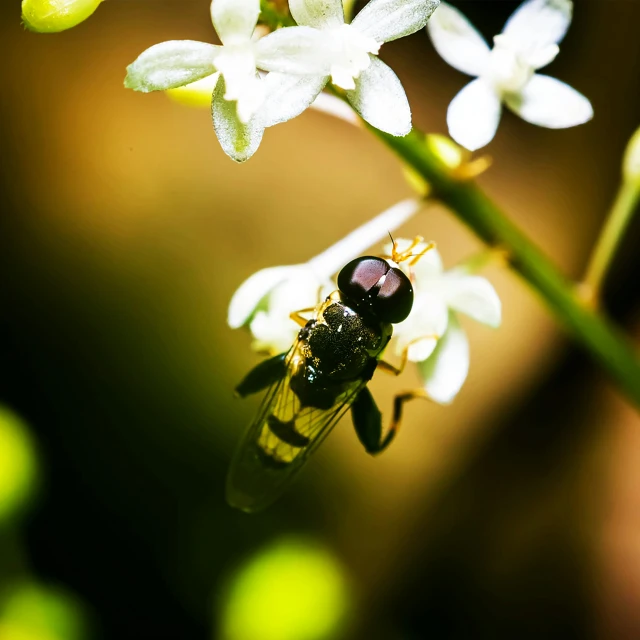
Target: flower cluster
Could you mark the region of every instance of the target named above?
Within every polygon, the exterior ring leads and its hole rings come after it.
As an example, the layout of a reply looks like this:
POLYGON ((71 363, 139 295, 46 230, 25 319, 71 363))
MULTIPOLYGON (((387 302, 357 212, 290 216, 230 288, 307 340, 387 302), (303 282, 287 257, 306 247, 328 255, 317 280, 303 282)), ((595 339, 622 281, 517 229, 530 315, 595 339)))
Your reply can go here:
POLYGON ((212 117, 217 136, 225 152, 239 163, 251 157, 260 144, 265 128, 294 118, 311 105, 328 82, 344 90, 348 101, 361 117, 375 127, 395 136, 406 135, 411 129, 411 113, 403 87, 394 72, 376 56, 383 44, 423 29, 440 0, 371 0, 348 25, 345 21, 342 0, 289 0, 289 9, 298 26, 282 28, 263 37, 257 37, 256 27, 260 13, 260 0, 211 0, 211 17, 222 46, 192 41, 168 41, 153 46, 144 52, 128 68, 124 86, 142 92, 174 89, 213 75, 212 117))
POLYGON ((504 28, 503 33, 494 37, 494 46, 491 50, 482 37, 459 11, 443 1, 426 28, 436 49, 445 61, 458 70, 476 78, 461 90, 448 107, 447 121, 451 137, 469 150, 475 150, 488 144, 494 138, 501 116, 502 102, 512 111, 530 123, 550 128, 566 128, 585 123, 593 117, 593 110, 588 99, 561 81, 535 72, 553 61, 559 52, 558 45, 565 35, 572 18, 573 3, 569 0, 527 0, 511 15, 504 28))
MULTIPOLYGON (((469 367, 469 349, 466 336, 457 318, 458 311, 490 327, 499 327, 501 320, 501 303, 493 287, 485 278, 474 275, 461 268, 444 271, 438 251, 421 243, 411 247, 412 254, 425 254, 417 261, 400 262, 400 266, 411 279, 414 289, 414 303, 409 318, 395 326, 392 342, 387 349, 417 365, 424 389, 430 398, 439 403, 448 404, 454 399, 466 379, 469 367)), ((228 322, 232 328, 247 327, 253 335, 255 349, 272 355, 289 350, 299 329, 290 318, 290 313, 304 307, 313 307, 337 287, 333 276, 343 266, 404 222, 422 206, 418 201, 408 200, 397 204, 350 234, 318 256, 304 264, 273 267, 256 272, 242 284, 233 297, 229 307, 228 322)), ((395 247, 400 252, 406 251, 411 242, 400 238, 395 247)), ((385 247, 385 254, 391 255, 391 245, 385 247)))

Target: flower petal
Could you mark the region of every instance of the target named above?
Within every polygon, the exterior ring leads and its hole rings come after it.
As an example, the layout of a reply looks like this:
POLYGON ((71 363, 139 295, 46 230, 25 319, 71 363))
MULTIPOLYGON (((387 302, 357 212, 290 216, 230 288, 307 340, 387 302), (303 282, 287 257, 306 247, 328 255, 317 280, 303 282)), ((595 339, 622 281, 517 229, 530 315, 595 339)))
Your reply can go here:
POLYGON ((552 62, 557 56, 559 52, 559 48, 557 44, 553 44, 533 50, 524 57, 526 61, 535 71, 546 66, 552 62))
POLYGON ((224 46, 222 52, 216 57, 215 66, 224 78, 225 84, 224 100, 236 102, 238 116, 241 122, 247 124, 261 106, 265 97, 265 88, 262 80, 257 73, 252 52, 244 47, 237 48, 224 46))
POLYGON ((461 72, 474 76, 481 75, 489 63, 490 48, 484 39, 461 12, 447 3, 442 2, 427 25, 427 31, 434 46, 439 55, 450 65, 461 72))
POLYGON ((211 18, 215 29, 222 42, 226 45, 244 43, 249 42, 257 23, 260 12, 260 0, 212 0, 210 8, 211 18))
POLYGON ((423 208, 423 201, 415 198, 410 198, 397 203, 363 224, 317 256, 311 259, 308 263, 316 273, 322 274, 328 277, 338 272, 346 263, 362 254, 370 247, 380 241, 423 208))
POLYGON ((469 150, 474 151, 488 144, 494 137, 500 120, 501 112, 501 106, 499 97, 489 84, 481 79, 476 79, 464 87, 450 103, 447 115, 447 121, 450 135, 457 142, 469 150))
POLYGON ((263 302, 250 323, 250 330, 254 337, 253 348, 260 351, 267 351, 274 354, 287 350, 292 344, 299 330, 299 326, 291 320, 290 314, 303 308, 312 307, 334 290, 335 286, 327 279, 320 278, 308 265, 296 265, 287 275, 284 281, 274 287, 263 302))
POLYGON ((224 78, 221 77, 213 94, 212 107, 212 116, 214 128, 219 141, 225 153, 234 160, 238 162, 243 162, 249 159, 255 152, 259 146, 263 135, 264 129, 259 117, 255 116, 246 124, 241 122, 238 116, 236 103, 223 99, 226 90, 224 78))
POLYGON ((125 87, 138 91, 145 92, 170 89, 185 85, 210 75, 216 72, 213 62, 216 55, 221 51, 222 47, 200 42, 185 40, 162 42, 151 47, 142 53, 132 64, 127 67, 127 73, 124 83, 125 87))
POLYGON ((311 106, 315 110, 327 114, 342 120, 350 124, 357 126, 362 122, 351 106, 339 98, 331 94, 324 92, 320 92, 311 106))
POLYGON ((341 0, 289 0, 289 6, 290 12, 295 21, 298 25, 314 27, 320 29, 338 27, 344 23, 344 18, 343 5, 341 0))
POLYGON ((501 322, 501 302, 492 284, 484 277, 469 275, 456 270, 452 270, 443 275, 442 289, 446 302, 450 308, 466 314, 475 320, 492 327, 498 327, 501 322))
POLYGON ((271 314, 265 311, 259 310, 251 322, 249 328, 253 337, 252 348, 256 351, 275 355, 289 350, 294 341, 300 328, 290 319, 289 314, 279 315, 271 314))
POLYGON ((262 299, 287 278, 300 266, 297 265, 290 265, 286 266, 279 266, 263 269, 255 273, 245 280, 232 297, 229 307, 227 321, 231 328, 238 328, 246 324, 255 312, 262 299))
POLYGON ((409 35, 416 32, 424 27, 432 14, 438 6, 440 0, 370 0, 354 19, 351 24, 355 28, 361 33, 380 43, 387 42, 409 35))
POLYGON ((447 404, 451 403, 461 388, 468 374, 469 364, 469 348, 467 338, 454 314, 450 312, 447 331, 430 357, 418 365, 419 374, 423 381, 424 388, 432 400, 441 404, 447 404))
POLYGON ((335 54, 329 49, 330 40, 324 32, 311 27, 300 26, 280 29, 260 39, 254 46, 257 67, 266 71, 270 71, 300 75, 315 75, 328 76, 335 54))
POLYGON ((266 90, 266 97, 259 114, 265 127, 269 127, 279 123, 285 122, 299 115, 313 103, 328 81, 328 77, 318 76, 300 76, 283 74, 272 72, 267 75, 263 82, 266 90))
POLYGON ((572 18, 573 4, 572 0, 528 0, 520 5, 507 21, 503 30, 503 34, 509 37, 518 47, 522 51, 531 51, 560 43, 566 33, 572 18))
POLYGON ((526 121, 537 125, 555 129, 571 127, 585 123, 593 117, 593 107, 587 98, 568 85, 554 78, 536 73, 520 93, 505 96, 505 101, 508 107, 526 121))
POLYGON ((346 91, 348 101, 364 120, 378 129, 394 136, 405 136, 411 131, 411 110, 404 89, 394 72, 376 56, 370 55, 371 62, 368 68, 362 72, 356 82, 356 88, 352 91, 346 91))
POLYGON ((394 327, 395 349, 396 355, 401 356, 404 350, 408 348, 408 360, 413 361, 421 361, 429 357, 440 337, 444 335, 447 329, 448 317, 448 310, 445 303, 440 297, 429 292, 422 292, 415 296, 413 307, 408 318, 394 327))

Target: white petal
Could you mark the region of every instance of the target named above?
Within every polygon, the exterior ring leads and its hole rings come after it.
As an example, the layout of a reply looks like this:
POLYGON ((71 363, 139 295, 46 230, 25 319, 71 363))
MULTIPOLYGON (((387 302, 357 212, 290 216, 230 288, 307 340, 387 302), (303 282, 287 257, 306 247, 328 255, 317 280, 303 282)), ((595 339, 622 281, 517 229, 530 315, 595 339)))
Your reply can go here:
POLYGON ((435 349, 438 343, 437 339, 433 337, 417 338, 408 345, 407 360, 411 362, 421 362, 429 358, 435 349))
POLYGON ((260 302, 278 285, 291 275, 298 267, 297 264, 288 266, 280 266, 263 269, 255 273, 242 283, 233 296, 229 305, 227 322, 231 328, 238 328, 244 325, 249 320, 256 310, 260 302))
POLYGON ((288 314, 282 315, 276 315, 263 311, 258 311, 250 324, 249 328, 254 339, 252 343, 252 348, 257 351, 269 353, 273 355, 287 351, 293 343, 300 328, 295 324, 291 320, 288 314))
POLYGON ((421 210, 424 205, 422 201, 417 199, 407 199, 396 204, 365 223, 353 231, 323 252, 309 261, 309 265, 317 273, 328 277, 338 272, 346 263, 364 253, 366 249, 385 238, 389 232, 392 232, 416 213, 421 210))
POLYGON ((228 45, 244 43, 250 40, 256 25, 260 12, 260 0, 212 0, 210 9, 212 21, 215 29, 223 44, 228 45))
POLYGON ((421 361, 429 357, 437 342, 446 333, 448 320, 448 309, 442 299, 428 292, 416 294, 411 312, 408 318, 394 327, 394 335, 396 339, 395 354, 401 356, 405 348, 409 349, 407 358, 411 361, 421 361))
POLYGON ((499 97, 487 82, 481 79, 476 79, 464 87, 451 102, 447 114, 447 121, 450 135, 453 139, 464 147, 472 151, 476 150, 488 144, 494 137, 500 120, 501 112, 501 106, 499 97))
POLYGON ((331 94, 324 92, 320 92, 311 106, 313 109, 340 119, 348 123, 356 126, 361 124, 361 120, 349 104, 337 97, 331 94))
POLYGON ((424 387, 430 398, 439 403, 444 404, 451 403, 461 388, 467 376, 469 367, 469 348, 467 338, 454 314, 450 313, 447 331, 430 357, 418 365, 419 373, 423 381, 424 387))
POLYGON ((257 67, 266 71, 272 71, 300 75, 315 75, 328 76, 335 54, 329 49, 330 39, 327 34, 311 27, 300 26, 280 29, 260 39, 254 46, 257 67))
POLYGON ((536 49, 525 56, 526 62, 535 70, 545 67, 553 61, 557 56, 559 52, 559 47, 556 43, 536 49))
POLYGON ((501 302, 494 288, 487 279, 479 276, 472 276, 453 270, 446 273, 442 278, 442 289, 448 306, 457 311, 463 312, 475 320, 492 327, 498 327, 501 322, 501 302))
POLYGON ((403 136, 409 133, 411 129, 411 112, 407 98, 401 83, 393 71, 376 56, 370 55, 371 62, 368 68, 362 72, 356 82, 355 90, 347 92, 347 98, 353 107, 365 121, 380 130, 395 136, 403 136))
POLYGON ((341 0, 289 0, 289 8, 292 16, 298 25, 314 27, 319 29, 337 27, 344 24, 344 20, 343 5, 341 0))
POLYGON ((593 109, 588 99, 568 85, 554 78, 536 73, 519 94, 505 95, 505 101, 508 107, 526 121, 537 125, 555 129, 566 128, 582 124, 590 120, 593 116, 593 109))
POLYGON ((262 79, 257 74, 254 57, 250 48, 244 47, 223 47, 223 52, 216 57, 215 64, 217 69, 222 73, 225 83, 225 90, 224 99, 230 101, 236 101, 238 117, 243 124, 248 123, 264 101, 265 89, 262 79))
POLYGON ((489 63, 490 48, 484 39, 459 10, 446 3, 442 2, 427 25, 427 31, 436 50, 443 59, 450 65, 461 72, 474 76, 481 75, 489 63))
POLYGON ((220 78, 213 95, 212 106, 212 115, 213 123, 217 137, 225 153, 237 162, 243 162, 249 159, 255 152, 259 146, 264 132, 264 127, 261 123, 259 117, 255 116, 247 123, 243 123, 239 118, 236 102, 224 100, 225 88, 224 78, 220 78))
POLYGON ((266 90, 266 97, 259 114, 265 127, 272 126, 279 123, 285 122, 299 115, 313 103, 328 81, 328 77, 316 76, 300 76, 283 74, 272 72, 267 75, 263 82, 266 90))
MULTIPOLYGON (((421 282, 430 279, 440 276, 443 272, 443 265, 441 257, 436 247, 434 247, 421 256, 417 263, 409 267, 415 280, 417 288, 421 286, 421 282)), ((414 249, 414 253, 418 256, 425 246, 420 244, 414 249)))
POLYGON ((223 48, 218 46, 200 42, 185 40, 162 42, 151 47, 142 53, 132 64, 127 67, 127 75, 124 82, 125 87, 144 92, 163 90, 180 87, 215 73, 214 58, 223 48))
POLYGON ((519 51, 531 51, 561 42, 571 22, 572 16, 573 4, 571 0, 528 0, 520 5, 508 20, 503 30, 503 34, 508 36, 518 47, 519 51))
POLYGON ((355 28, 361 33, 381 43, 391 41, 411 34, 421 29, 426 25, 429 18, 438 6, 440 0, 370 0, 354 19, 351 24, 355 28))
POLYGON ((272 289, 250 323, 250 329, 254 337, 253 348, 258 350, 276 353, 288 350, 300 328, 290 318, 291 313, 304 308, 314 307, 336 287, 328 280, 320 277, 307 265, 296 265, 287 275, 285 280, 272 289))

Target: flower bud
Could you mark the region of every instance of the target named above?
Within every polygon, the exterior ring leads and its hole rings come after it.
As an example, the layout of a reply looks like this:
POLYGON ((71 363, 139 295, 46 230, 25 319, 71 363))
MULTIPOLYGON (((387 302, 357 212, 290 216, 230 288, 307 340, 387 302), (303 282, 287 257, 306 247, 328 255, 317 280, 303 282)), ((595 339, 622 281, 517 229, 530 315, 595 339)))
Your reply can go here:
POLYGON ((430 134, 426 136, 426 143, 430 150, 437 156, 439 160, 451 170, 455 170, 459 168, 465 160, 468 160, 470 154, 448 137, 437 134, 430 134))
POLYGON ((176 102, 189 107, 202 108, 211 109, 212 95, 218 79, 218 74, 216 73, 183 86, 166 90, 166 95, 176 102))
POLYGON ((84 21, 95 11, 102 0, 22 0, 22 20, 24 25, 28 30, 38 33, 55 33, 71 28, 84 21))
POLYGON ((623 173, 625 181, 635 183, 640 189, 640 127, 631 138, 627 146, 623 162, 623 173))

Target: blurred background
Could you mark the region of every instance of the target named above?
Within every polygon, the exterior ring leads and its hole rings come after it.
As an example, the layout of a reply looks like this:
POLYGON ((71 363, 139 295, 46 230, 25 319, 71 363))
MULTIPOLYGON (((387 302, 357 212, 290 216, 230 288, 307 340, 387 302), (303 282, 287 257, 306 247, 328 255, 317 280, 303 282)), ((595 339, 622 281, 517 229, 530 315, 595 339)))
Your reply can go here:
MULTIPOLYGON (((504 325, 496 331, 469 323, 472 371, 453 406, 410 405, 402 433, 382 457, 366 456, 347 420, 340 424, 285 496, 265 513, 250 516, 233 510, 224 502, 224 479, 234 446, 260 399, 235 400, 232 388, 257 361, 247 334, 226 327, 226 308, 235 289, 252 273, 267 266, 303 262, 410 192, 397 160, 366 132, 315 111, 268 131, 256 156, 240 167, 223 155, 211 127, 208 110, 186 108, 161 94, 143 95, 122 89, 125 67, 150 45, 169 39, 213 40, 207 0, 107 1, 86 23, 58 35, 36 35, 22 30, 18 2, 0 5, 4 68, 0 100, 2 145, 0 183, 0 640, 80 640, 91 638, 286 640, 465 638, 640 638, 640 419, 599 370, 569 342, 541 303, 514 274, 495 268, 486 270, 504 302, 504 325)), ((579 278, 618 183, 623 147, 640 122, 640 4, 631 0, 580 1, 560 55, 547 71, 590 97, 597 117, 585 126, 559 132, 537 128, 507 114, 489 150, 495 165, 480 179, 484 187, 572 278, 579 278)), ((382 56, 403 80, 419 129, 446 134, 445 108, 467 79, 440 60, 423 32, 383 47, 382 56)), ((638 274, 640 223, 633 223, 607 284, 606 309, 630 333, 640 337, 638 274)), ((433 205, 398 232, 436 240, 446 264, 455 264, 481 246, 449 212, 433 205)), ((517 1, 454 1, 487 38, 499 32, 517 1)), ((371 388, 386 416, 394 393, 418 382, 410 370, 397 381, 374 379, 371 388)))

